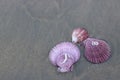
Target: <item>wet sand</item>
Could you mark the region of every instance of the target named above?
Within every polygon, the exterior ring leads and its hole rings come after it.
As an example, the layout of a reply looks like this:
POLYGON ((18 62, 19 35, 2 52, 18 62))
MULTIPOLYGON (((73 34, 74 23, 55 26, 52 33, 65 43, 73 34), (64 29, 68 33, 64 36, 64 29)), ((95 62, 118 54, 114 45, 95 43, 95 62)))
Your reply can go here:
POLYGON ((120 22, 120 0, 0 0, 0 80, 119 80, 120 78, 120 22), (55 45, 60 42, 65 41, 71 41, 71 34, 73 29, 80 26, 88 29, 88 30, 91 35, 91 37, 95 37, 101 39, 103 39, 107 41, 111 47, 112 52, 112 56, 107 62, 100 64, 94 64, 90 63, 83 57, 84 49, 83 47, 79 48, 81 49, 81 58, 78 63, 75 64, 73 72, 67 73, 59 73, 56 71, 56 67, 53 66, 49 61, 48 57, 50 49, 55 45))

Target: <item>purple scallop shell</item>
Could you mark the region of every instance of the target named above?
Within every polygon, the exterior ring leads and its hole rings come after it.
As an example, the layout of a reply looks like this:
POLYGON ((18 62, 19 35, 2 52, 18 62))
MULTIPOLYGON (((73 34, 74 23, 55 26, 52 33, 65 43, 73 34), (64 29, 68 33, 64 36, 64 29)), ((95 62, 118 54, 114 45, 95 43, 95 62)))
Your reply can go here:
POLYGON ((85 56, 87 60, 93 63, 97 63, 95 64, 100 63, 104 62, 110 58, 111 52, 109 51, 111 51, 109 46, 105 41, 98 39, 92 38, 88 38, 83 42, 85 46, 85 52, 84 56, 85 56))
POLYGON ((67 72, 72 71, 73 65, 73 64, 79 60, 80 56, 80 51, 78 47, 74 44, 70 42, 62 42, 58 44, 54 47, 52 49, 49 54, 49 58, 52 64, 56 66, 58 66, 58 71, 61 72, 67 72))

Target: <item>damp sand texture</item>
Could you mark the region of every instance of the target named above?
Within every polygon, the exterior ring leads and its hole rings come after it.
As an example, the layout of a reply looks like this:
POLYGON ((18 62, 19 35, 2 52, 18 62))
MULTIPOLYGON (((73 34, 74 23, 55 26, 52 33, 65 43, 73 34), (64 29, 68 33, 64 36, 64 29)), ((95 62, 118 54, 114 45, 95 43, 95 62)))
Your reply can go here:
POLYGON ((0 0, 0 80, 89 80, 119 80, 120 78, 120 44, 120 36, 119 38, 120 30, 120 0, 0 0), (97 38, 106 40, 111 47, 112 55, 110 59, 104 63, 100 64, 93 64, 87 61, 83 56, 84 52, 84 48, 83 47, 79 48, 81 49, 81 57, 79 61, 74 65, 74 68, 72 72, 66 73, 58 73, 56 70, 57 68, 53 66, 50 62, 48 58, 49 52, 53 46, 54 46, 58 43, 64 41, 71 41, 71 38, 72 30, 78 27, 81 26, 87 29, 91 35, 91 37, 95 37, 97 38))

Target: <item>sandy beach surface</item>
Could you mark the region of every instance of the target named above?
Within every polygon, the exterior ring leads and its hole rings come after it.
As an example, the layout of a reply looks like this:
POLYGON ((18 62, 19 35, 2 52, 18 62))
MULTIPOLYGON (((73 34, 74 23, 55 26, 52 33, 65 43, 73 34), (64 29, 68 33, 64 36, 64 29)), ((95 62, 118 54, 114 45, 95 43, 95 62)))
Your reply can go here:
POLYGON ((120 0, 0 0, 0 80, 119 80, 120 78, 120 0), (57 68, 53 66, 50 62, 48 58, 49 52, 53 46, 54 46, 58 43, 64 41, 71 41, 71 38, 72 30, 78 27, 83 27, 87 29, 92 37, 105 40, 107 41, 111 48, 112 55, 110 59, 104 63, 100 64, 93 64, 87 61, 83 56, 84 52, 84 48, 80 46, 81 53, 81 57, 79 61, 74 65, 74 68, 72 72, 66 73, 60 73, 56 72, 57 68))

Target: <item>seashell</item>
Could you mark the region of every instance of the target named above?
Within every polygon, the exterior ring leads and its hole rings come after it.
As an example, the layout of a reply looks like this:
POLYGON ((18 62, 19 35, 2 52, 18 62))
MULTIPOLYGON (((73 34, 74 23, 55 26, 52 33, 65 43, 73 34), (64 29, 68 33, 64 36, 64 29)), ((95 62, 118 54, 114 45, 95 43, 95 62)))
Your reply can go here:
POLYGON ((80 56, 80 51, 78 47, 74 44, 70 42, 62 42, 58 44, 54 47, 52 49, 49 54, 49 57, 50 61, 53 65, 58 67, 58 72, 67 72, 72 71, 73 67, 73 64, 79 60, 80 56))
POLYGON ((104 41, 99 39, 91 38, 87 38, 83 43, 85 47, 85 52, 84 56, 85 56, 87 60, 93 63, 102 63, 109 59, 111 54, 110 50, 111 52, 109 45, 104 41))
POLYGON ((72 35, 72 42, 77 43, 83 42, 83 41, 89 37, 88 31, 84 28, 77 28, 73 30, 72 35))

